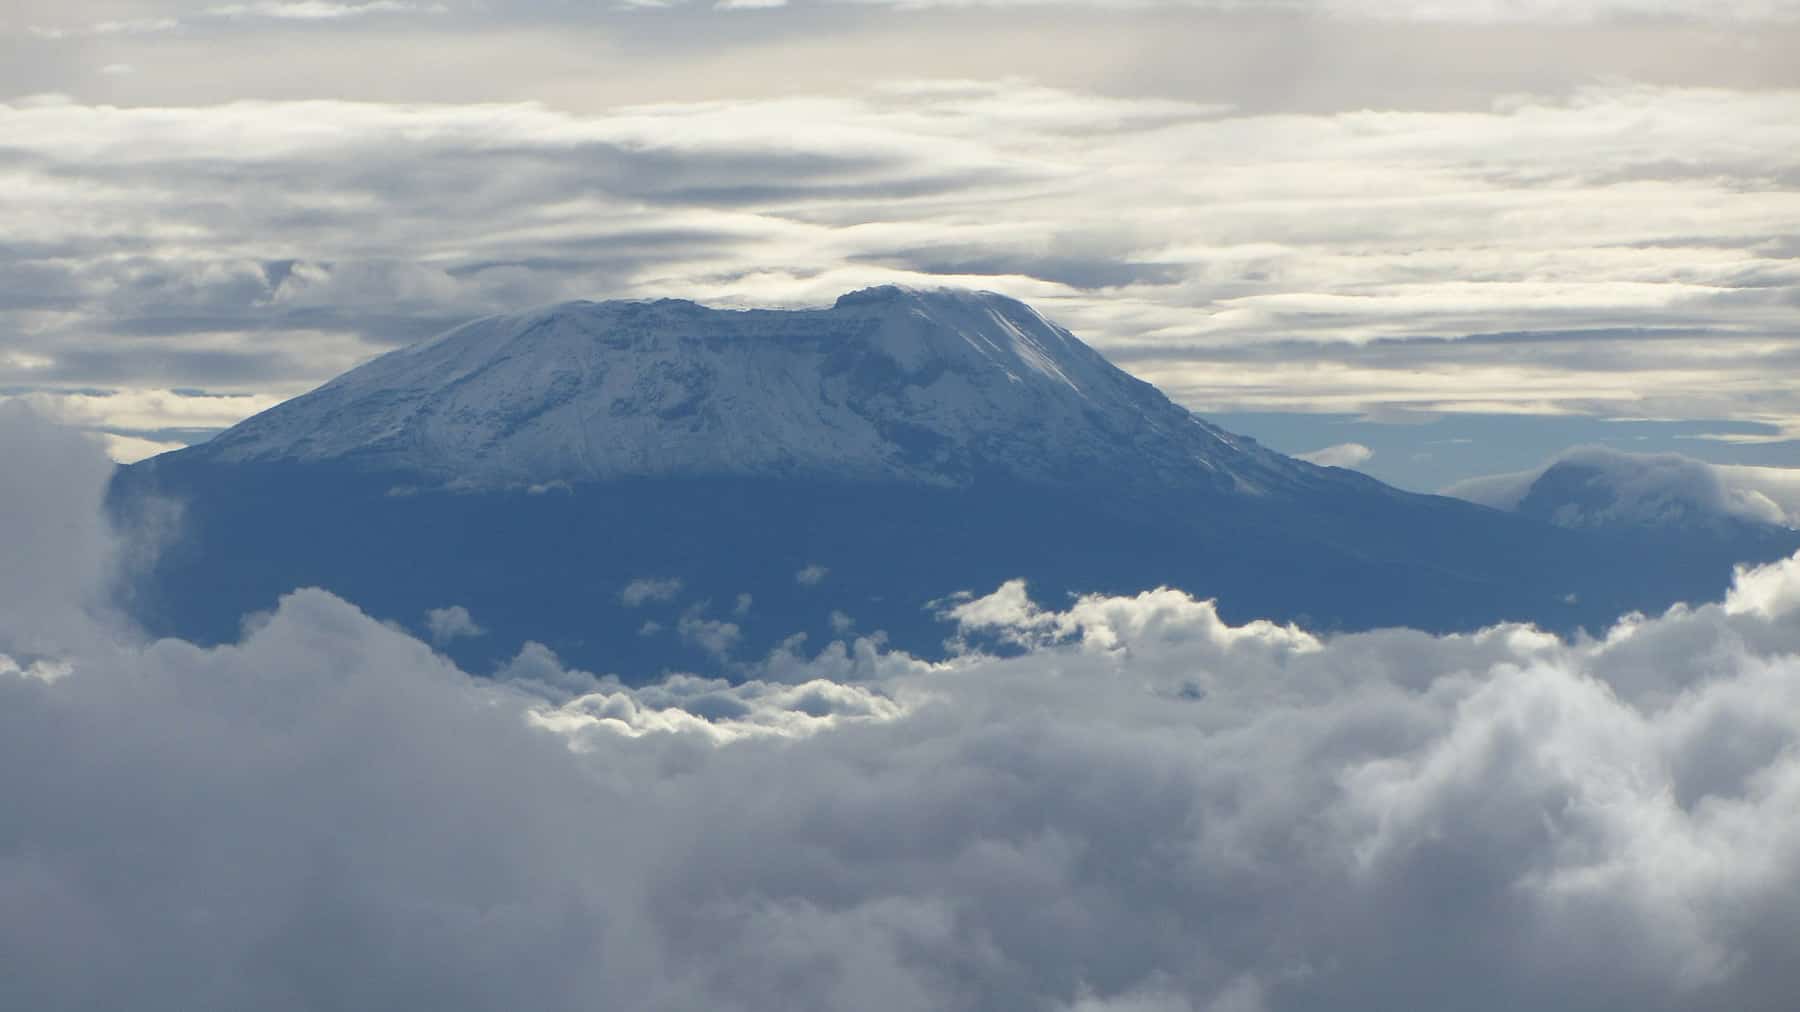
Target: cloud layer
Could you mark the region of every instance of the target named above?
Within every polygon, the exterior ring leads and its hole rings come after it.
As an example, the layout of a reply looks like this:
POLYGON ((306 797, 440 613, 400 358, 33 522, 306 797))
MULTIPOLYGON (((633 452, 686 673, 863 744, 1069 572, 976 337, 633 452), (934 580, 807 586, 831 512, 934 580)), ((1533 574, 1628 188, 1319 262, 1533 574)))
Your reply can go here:
POLYGON ((1523 412, 1737 419, 1800 432, 1792 383, 1800 277, 1787 235, 1800 231, 1795 189, 1800 93, 1596 84, 1562 96, 1509 96, 1481 110, 1250 113, 1207 102, 1115 96, 1014 80, 875 84, 834 95, 641 105, 582 115, 535 104, 431 105, 315 100, 140 109, 41 99, 0 105, 0 206, 10 225, 0 256, 0 390, 127 437, 139 451, 247 415, 386 348, 479 313, 574 297, 682 295, 722 304, 820 305, 846 289, 885 280, 989 286, 1032 301, 1131 368, 1202 411, 1523 412))
MULTIPOLYGON (((1798 981, 1790 955, 1800 897, 1800 558, 1742 574, 1727 601, 1625 620, 1603 640, 1565 643, 1523 626, 1439 639, 1403 630, 1323 639, 1267 623, 1227 626, 1208 604, 1165 590, 1043 608, 1015 583, 954 610, 962 636, 1011 646, 931 666, 860 639, 812 655, 784 649, 743 685, 677 676, 640 689, 565 668, 543 648, 528 648, 494 679, 471 678, 420 642, 319 591, 297 591, 228 647, 144 642, 94 626, 28 665, 28 623, 0 609, 0 764, 31 775, 0 778, 0 1005, 23 1008, 756 1008, 978 1009, 1785 1008, 1798 981)), ((99 451, 36 428, 6 448, 0 520, 11 540, 63 536, 68 553, 21 557, 0 579, 49 588, 39 603, 80 627, 100 576, 66 561, 106 555, 97 515, 91 482, 30 480, 25 465, 52 449, 95 469, 99 451)))

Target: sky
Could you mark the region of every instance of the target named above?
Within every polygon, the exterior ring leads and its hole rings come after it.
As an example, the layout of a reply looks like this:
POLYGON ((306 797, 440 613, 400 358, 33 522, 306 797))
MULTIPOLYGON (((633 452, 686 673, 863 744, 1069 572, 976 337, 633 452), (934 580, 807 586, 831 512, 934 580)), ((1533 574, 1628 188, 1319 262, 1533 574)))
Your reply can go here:
POLYGON ((816 306, 871 282, 981 286, 1024 299, 1186 405, 1286 452, 1317 452, 1413 489, 1528 468, 1577 443, 1682 453, 1727 465, 1800 468, 1800 63, 1800 3, 1665 0, 1117 3, 955 2, 672 3, 5 0, 0 28, 0 394, 109 435, 124 460, 203 437, 383 351, 477 315, 572 298, 680 296, 718 305, 816 306))
MULTIPOLYGON (((115 463, 197 440, 378 354, 475 316, 575 298, 679 296, 721 306, 811 306, 880 282, 987 287, 1026 300, 1187 405, 1287 452, 1505 506, 1555 456, 1614 472, 1645 509, 1676 497, 1751 520, 1800 521, 1800 3, 1793 0, 1201 0, 603 3, 578 0, 0 0, 0 770, 0 1007, 24 1009, 786 1009, 1227 1012, 1789 1009, 1800 979, 1800 556, 1739 570, 1729 593, 1565 640, 1519 624, 1442 637, 1404 629, 1323 635, 1263 621, 1237 625, 1178 590, 1043 602, 1017 581, 941 602, 947 655, 927 661, 865 634, 823 564, 777 575, 812 587, 838 639, 789 642, 726 680, 578 670, 540 643, 506 644, 497 671, 464 672, 445 653, 494 622, 464 602, 380 617, 324 590, 297 588, 222 645, 152 638, 119 611, 115 592, 157 549, 156 530, 113 530, 101 505, 115 463)), ((677 602, 679 579, 622 582, 620 601, 677 602)), ((677 634, 728 643, 737 626, 697 617, 677 634)))

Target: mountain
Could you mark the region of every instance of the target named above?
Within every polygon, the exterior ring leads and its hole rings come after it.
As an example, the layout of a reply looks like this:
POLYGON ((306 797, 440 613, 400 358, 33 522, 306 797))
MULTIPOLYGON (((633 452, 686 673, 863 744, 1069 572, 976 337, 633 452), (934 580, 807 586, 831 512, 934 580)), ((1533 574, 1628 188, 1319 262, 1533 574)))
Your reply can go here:
POLYGON ((1565 452, 1535 470, 1469 479, 1446 489, 1446 494, 1531 516, 1562 527, 1678 529, 1691 532, 1711 531, 1722 535, 1752 527, 1800 527, 1800 472, 1778 468, 1715 464, 1672 453, 1646 454, 1624 452, 1601 446, 1582 446, 1565 452))
POLYGON ((682 300, 563 304, 531 313, 482 319, 384 356, 222 434, 197 453, 220 463, 339 463, 467 489, 683 476, 775 476, 966 485, 985 472, 1064 484, 1107 479, 1255 492, 1315 480, 1320 473, 1203 422, 1023 304, 991 293, 922 292, 886 286, 845 295, 829 311, 721 311, 682 300))
POLYGON ((1323 629, 1405 625, 1444 631, 1524 618, 1562 631, 1722 591, 1733 562, 1792 553, 1800 537, 1683 538, 1629 530, 1578 531, 1452 499, 1403 493, 1355 472, 1304 463, 1207 424, 1021 303, 995 294, 882 287, 848 294, 827 310, 729 312, 682 301, 574 303, 476 321, 376 359, 199 445, 119 470, 110 503, 127 530, 176 514, 175 533, 129 589, 129 603, 149 629, 208 641, 234 636, 241 617, 300 584, 331 588, 380 616, 436 632, 464 664, 497 664, 531 639, 588 668, 644 678, 670 667, 724 672, 805 632, 811 643, 879 629, 904 647, 931 654, 947 634, 931 603, 1023 576, 1042 600, 1082 591, 1130 592, 1165 583, 1219 599, 1226 617, 1290 619, 1323 629))

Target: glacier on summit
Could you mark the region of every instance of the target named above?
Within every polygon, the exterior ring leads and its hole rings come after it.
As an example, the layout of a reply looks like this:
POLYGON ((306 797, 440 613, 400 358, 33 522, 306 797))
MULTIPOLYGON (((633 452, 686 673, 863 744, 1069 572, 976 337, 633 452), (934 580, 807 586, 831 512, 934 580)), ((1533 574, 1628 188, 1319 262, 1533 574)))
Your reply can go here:
POLYGON ((1025 304, 993 293, 880 287, 846 294, 827 310, 717 310, 683 300, 579 302, 473 321, 431 340, 384 355, 226 432, 199 452, 223 462, 339 462, 454 482, 463 487, 684 475, 778 475, 966 484, 980 469, 1036 479, 1080 481, 1153 469, 1158 482, 1256 488, 1293 479, 1295 462, 1210 425, 1127 373, 1025 304))

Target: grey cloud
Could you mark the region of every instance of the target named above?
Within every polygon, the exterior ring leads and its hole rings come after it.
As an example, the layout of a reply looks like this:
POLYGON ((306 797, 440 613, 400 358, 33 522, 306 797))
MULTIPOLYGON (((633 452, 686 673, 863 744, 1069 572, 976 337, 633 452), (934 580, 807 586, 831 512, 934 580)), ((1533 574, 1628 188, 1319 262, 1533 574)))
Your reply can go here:
MULTIPOLYGON (((48 382, 105 382, 119 384, 158 384, 171 385, 184 382, 239 387, 285 381, 304 366, 282 352, 258 350, 239 351, 117 346, 91 349, 57 349, 54 367, 34 373, 32 378, 48 382)), ((175 329, 172 333, 193 333, 186 329, 175 329)))
POLYGON ((314 26, 372 17, 402 15, 412 16, 448 14, 449 8, 440 3, 419 3, 408 0, 257 0, 248 3, 204 4, 168 2, 122 6, 147 12, 138 16, 101 16, 85 21, 78 19, 82 8, 97 8, 96 13, 121 7, 116 4, 67 4, 45 21, 29 22, 28 34, 52 41, 90 37, 139 36, 215 28, 222 23, 265 20, 314 26))
MULTIPOLYGON (((410 0, 274 0, 222 4, 195 0, 163 0, 132 4, 90 2, 48 7, 26 16, 27 25, 60 24, 68 27, 38 27, 39 36, 56 37, 166 32, 221 21, 266 20, 311 26, 386 15, 451 15, 484 22, 530 23, 539 20, 562 24, 599 20, 636 6, 646 14, 682 15, 689 22, 735 8, 783 6, 784 1, 644 3, 595 11, 545 0, 524 0, 497 9, 485 4, 417 2, 410 0), (679 11, 691 7, 698 16, 679 11)), ((1314 14, 1397 21, 1552 24, 1647 18, 1726 22, 1792 18, 1799 14, 1787 0, 1741 0, 1735 3, 1702 3, 1697 0, 1586 0, 1576 3, 1494 3, 1477 0, 1380 4, 1367 0, 1175 0, 1158 6, 1243 13, 1314 14)), ((1139 7, 1127 0, 1090 0, 1080 6, 1108 9, 1139 7)), ((899 5, 899 0, 840 0, 849 7, 899 5)), ((1033 6, 1034 0, 990 0, 995 7, 1033 6)), ((930 1, 906 4, 910 11, 938 5, 930 1)), ((967 7, 967 0, 941 0, 945 5, 967 7)))
POLYGON ((1368 109, 1329 115, 1221 114, 1216 104, 1049 88, 1017 81, 893 83, 835 94, 615 108, 586 116, 539 105, 408 106, 330 101, 139 109, 56 103, 5 106, 4 154, 35 196, 6 208, 26 240, 0 250, 0 381, 12 386, 124 385, 134 369, 141 381, 290 393, 384 349, 468 317, 569 298, 672 295, 736 305, 820 304, 860 284, 891 280, 985 285, 1025 299, 1204 410, 1303 405, 1346 412, 1412 397, 1447 407, 1634 413, 1650 400, 1689 418, 1729 397, 1755 401, 1763 418, 1800 420, 1792 390, 1772 381, 1798 352, 1790 305, 1799 279, 1768 236, 1787 227, 1781 196, 1734 185, 1791 169, 1793 94, 1615 86, 1505 102, 1476 113, 1368 109), (1671 160, 1699 170, 1670 174, 1655 201, 1627 185, 1597 185, 1596 173, 1671 160), (1444 371, 1431 392, 1420 391, 1420 368, 1444 371), (1620 390, 1619 370, 1636 370, 1638 389, 1620 390))
POLYGON ((1741 333, 1700 328, 1601 328, 1470 334, 1456 337, 1433 335, 1376 338, 1368 341, 1282 339, 1220 343, 1109 344, 1107 355, 1122 362, 1188 361, 1230 363, 1301 361, 1336 362, 1391 370, 1407 366, 1473 364, 1488 361, 1521 361, 1535 365, 1593 370, 1608 362, 1615 371, 1661 369, 1672 364, 1695 365, 1722 344, 1742 345, 1743 354, 1787 354, 1787 349, 1767 350, 1770 341, 1800 340, 1800 336, 1761 332, 1741 333))
POLYGON ((1172 284, 1186 276, 1184 265, 1134 262, 1113 257, 1012 254, 1000 251, 924 248, 858 255, 857 260, 930 275, 1021 276, 1036 278, 1077 289, 1091 290, 1124 286, 1172 284))
MULTIPOLYGON (((1602 639, 1568 643, 1523 626, 1441 638, 1402 630, 1320 639, 1288 626, 1224 624, 1210 605, 1171 591, 1082 599, 1057 612, 1032 603, 1021 585, 964 604, 963 622, 1017 633, 1023 651, 926 665, 865 639, 808 657, 789 651, 740 685, 677 675, 638 689, 567 670, 543 647, 527 647, 499 679, 470 678, 423 644, 319 590, 293 593, 235 644, 142 643, 98 629, 59 645, 57 669, 0 662, 0 763, 33 776, 0 778, 1 1005, 203 1010, 247 1007, 1076 1009, 1776 1009, 1800 983, 1789 955, 1800 894, 1800 557, 1742 574, 1727 600, 1627 620, 1602 639)), ((0 485, 0 520, 10 534, 97 510, 98 483, 0 485)), ((41 575, 104 550, 104 532, 90 524, 26 567, 41 575)), ((7 464, 65 450, 58 435, 7 425, 7 464)), ((43 606, 82 610, 85 576, 47 585, 43 606)))
POLYGON ((33 657, 71 649, 82 639, 95 636, 117 556, 115 541, 102 518, 100 496, 113 471, 97 440, 56 425, 21 404, 0 402, 0 472, 6 489, 0 495, 0 653, 33 657))
MULTIPOLYGON (((1258 111, 1327 112, 1367 108, 1487 109, 1497 95, 1558 92, 1596 78, 1703 87, 1760 88, 1794 86, 1795 20, 1754 21, 1722 16, 1735 5, 1704 5, 1707 31, 1679 17, 1568 18, 1588 5, 1476 5, 1517 19, 1407 18, 1406 7, 1383 3, 1376 18, 1317 13, 1321 5, 1058 4, 1055 18, 1021 16, 1018 4, 886 5, 800 3, 746 17, 690 2, 657 8, 510 0, 504 4, 447 3, 447 15, 299 22, 264 19, 191 25, 181 31, 52 41, 25 38, 0 71, 0 94, 62 93, 115 104, 195 105, 239 98, 346 97, 407 103, 539 99, 584 110, 656 100, 708 100, 838 91, 847 80, 1017 78, 1105 93, 1192 97, 1258 111), (429 47, 439 58, 396 69, 386 57, 394 44, 429 47), (121 62, 137 68, 127 78, 108 75, 102 68, 121 62)), ((211 4, 60 2, 16 16, 10 23, 82 27, 105 19, 192 14, 211 4)))
POLYGON ((441 645, 456 639, 484 635, 485 631, 473 618, 467 608, 458 605, 428 610, 425 615, 426 629, 433 642, 441 645))

